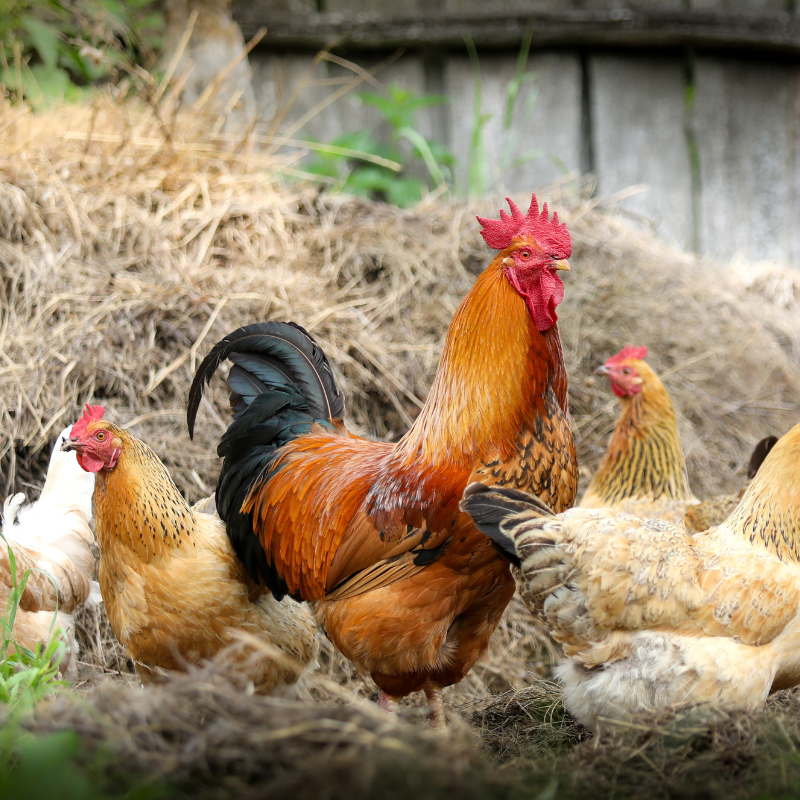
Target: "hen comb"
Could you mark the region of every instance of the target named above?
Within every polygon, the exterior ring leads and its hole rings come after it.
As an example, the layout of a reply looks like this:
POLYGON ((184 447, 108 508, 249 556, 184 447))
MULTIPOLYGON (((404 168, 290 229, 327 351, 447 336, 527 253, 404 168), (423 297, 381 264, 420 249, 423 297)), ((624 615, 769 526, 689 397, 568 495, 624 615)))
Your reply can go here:
POLYGON ((483 227, 481 234, 489 247, 501 250, 509 246, 515 237, 529 234, 548 254, 567 259, 571 253, 571 238, 565 223, 559 224, 558 215, 554 213, 553 218, 548 220, 548 208, 545 202, 540 214, 536 196, 533 193, 531 204, 525 216, 510 198, 506 198, 511 210, 510 217, 504 210, 500 210, 500 220, 476 217, 483 227))
POLYGON ((607 365, 613 365, 629 359, 642 360, 646 359, 648 352, 648 348, 644 346, 640 346, 626 345, 620 352, 608 359, 605 363, 607 365))
POLYGON ((98 421, 103 418, 105 411, 104 407, 99 405, 94 406, 86 404, 83 415, 73 426, 70 433, 70 437, 76 437, 82 435, 86 430, 89 424, 94 421, 98 421))

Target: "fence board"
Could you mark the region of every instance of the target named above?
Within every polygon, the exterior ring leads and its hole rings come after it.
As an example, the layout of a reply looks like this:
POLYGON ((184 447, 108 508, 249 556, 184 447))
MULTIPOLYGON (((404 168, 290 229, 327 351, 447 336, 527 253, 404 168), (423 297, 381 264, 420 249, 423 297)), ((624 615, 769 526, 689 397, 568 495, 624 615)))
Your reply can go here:
POLYGON ((740 251, 755 259, 788 259, 791 247, 790 241, 800 218, 800 209, 795 208, 790 176, 795 165, 796 145, 790 134, 796 106, 791 94, 797 80, 797 67, 778 64, 763 64, 734 60, 700 58, 696 65, 696 101, 695 108, 700 170, 700 250, 728 258, 740 251))
MULTIPOLYGON (((533 78, 523 83, 510 124, 506 125, 506 91, 515 74, 515 59, 494 55, 482 55, 480 59, 482 88, 482 112, 491 116, 484 128, 483 137, 487 167, 485 187, 498 191, 529 191, 579 167, 581 86, 579 58, 573 54, 540 54, 529 58, 528 71, 533 78), (534 152, 539 154, 514 166, 513 161, 534 152)), ((476 115, 473 72, 468 57, 451 56, 446 64, 446 83, 451 100, 450 114, 451 124, 450 146, 458 162, 458 180, 461 187, 466 187, 476 115)))
POLYGON ((659 59, 625 56, 595 56, 590 59, 590 82, 592 97, 593 146, 599 194, 610 195, 636 184, 648 184, 647 191, 624 200, 620 206, 650 220, 659 234, 685 248, 691 248, 694 240, 691 169, 684 124, 685 76, 679 59, 659 59))

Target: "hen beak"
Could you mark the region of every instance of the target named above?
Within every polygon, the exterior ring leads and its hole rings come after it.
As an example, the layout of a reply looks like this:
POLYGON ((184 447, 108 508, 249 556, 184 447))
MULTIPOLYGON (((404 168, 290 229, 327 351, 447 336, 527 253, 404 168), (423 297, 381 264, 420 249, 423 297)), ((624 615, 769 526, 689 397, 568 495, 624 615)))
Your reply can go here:
POLYGON ((82 447, 77 440, 65 439, 61 446, 61 451, 67 452, 75 450, 75 451, 79 451, 82 447))
POLYGON ((595 369, 594 373, 598 375, 609 375, 612 369, 607 365, 604 364, 595 369))
POLYGON ((556 270, 571 271, 571 265, 567 259, 562 259, 553 262, 553 265, 556 270))

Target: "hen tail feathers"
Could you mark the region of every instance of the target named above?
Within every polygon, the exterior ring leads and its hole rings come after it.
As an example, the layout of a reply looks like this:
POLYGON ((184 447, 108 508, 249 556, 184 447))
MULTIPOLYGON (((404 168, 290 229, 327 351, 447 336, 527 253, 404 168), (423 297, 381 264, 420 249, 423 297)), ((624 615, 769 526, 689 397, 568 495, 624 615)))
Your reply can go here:
POLYGON ((772 436, 768 436, 758 442, 753 451, 748 466, 748 473, 747 471, 748 480, 752 480, 755 476, 769 453, 778 441, 778 437, 772 436))
POLYGON ((470 516, 478 529, 492 540, 498 550, 514 565, 520 566, 521 561, 515 540, 508 532, 507 522, 514 526, 520 521, 553 516, 552 510, 535 496, 514 489, 493 487, 480 483, 472 483, 465 489, 460 506, 462 510, 470 516))

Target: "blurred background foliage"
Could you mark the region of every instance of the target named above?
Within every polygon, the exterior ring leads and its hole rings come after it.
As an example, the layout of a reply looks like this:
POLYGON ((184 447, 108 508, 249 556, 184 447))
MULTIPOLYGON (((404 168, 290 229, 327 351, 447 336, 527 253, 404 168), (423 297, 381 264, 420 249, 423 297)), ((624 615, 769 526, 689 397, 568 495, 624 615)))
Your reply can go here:
POLYGON ((5 92, 18 102, 23 100, 35 108, 45 107, 58 100, 75 100, 98 85, 115 80, 138 65, 151 68, 162 45, 164 19, 153 0, 0 0, 0 81, 5 92))
POLYGON ((373 131, 360 130, 344 133, 329 143, 334 147, 375 156, 394 162, 394 166, 384 166, 332 151, 319 151, 306 168, 309 173, 333 179, 332 189, 388 202, 401 207, 408 207, 421 200, 425 190, 443 193, 452 182, 452 170, 454 159, 445 146, 424 136, 418 129, 416 115, 422 109, 446 103, 447 97, 432 94, 420 95, 395 85, 389 85, 384 94, 362 92, 357 95, 361 102, 375 108, 390 130, 389 143, 380 141, 373 131))

